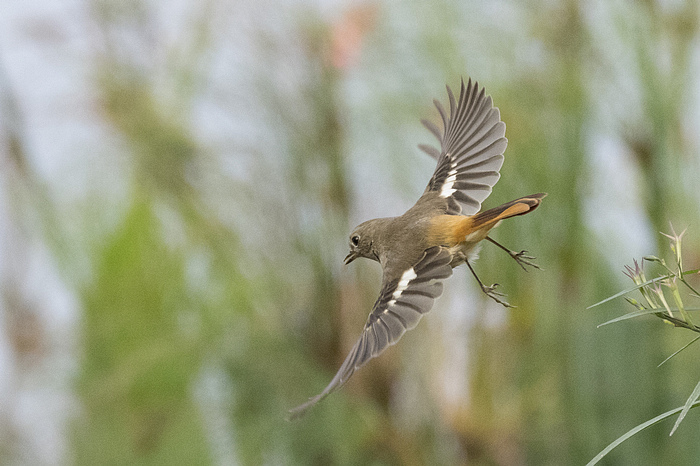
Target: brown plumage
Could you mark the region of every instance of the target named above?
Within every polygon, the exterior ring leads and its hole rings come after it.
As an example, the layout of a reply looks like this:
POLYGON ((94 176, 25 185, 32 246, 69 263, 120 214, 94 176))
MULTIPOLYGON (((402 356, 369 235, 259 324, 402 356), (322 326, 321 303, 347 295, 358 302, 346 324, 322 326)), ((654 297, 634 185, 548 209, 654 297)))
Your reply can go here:
POLYGON ((505 125, 500 119, 500 111, 492 105, 491 97, 470 80, 467 85, 462 81, 458 100, 448 86, 449 114, 438 101, 434 101, 443 121, 443 131, 429 121, 422 122, 441 142, 441 151, 421 145, 422 149, 438 160, 437 167, 424 192, 416 204, 401 216, 369 220, 356 227, 350 236, 350 252, 345 259, 346 264, 361 256, 378 261, 383 269, 382 289, 359 339, 328 386, 318 395, 290 412, 292 418, 299 417, 309 408, 343 385, 358 368, 396 342, 405 331, 415 327, 421 317, 431 309, 434 301, 442 292, 442 281, 451 275, 453 267, 466 263, 487 295, 505 306, 509 306, 494 289, 496 285, 484 286, 469 263, 479 242, 486 239, 509 253, 523 269, 528 265, 537 267, 525 251, 513 252, 488 237, 489 231, 504 219, 528 213, 537 208, 546 194, 542 193, 524 197, 479 213, 482 203, 498 180, 506 146, 505 125))

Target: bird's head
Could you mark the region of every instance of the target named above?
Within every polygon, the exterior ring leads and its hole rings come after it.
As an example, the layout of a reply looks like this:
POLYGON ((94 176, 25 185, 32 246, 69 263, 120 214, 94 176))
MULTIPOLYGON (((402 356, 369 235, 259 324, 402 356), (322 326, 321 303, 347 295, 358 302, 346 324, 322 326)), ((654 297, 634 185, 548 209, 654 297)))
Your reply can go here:
POLYGON ((363 257, 378 261, 380 261, 376 247, 376 241, 380 227, 383 225, 385 219, 374 219, 365 222, 357 226, 350 235, 349 240, 350 253, 344 259, 345 264, 348 264, 359 257, 363 257))

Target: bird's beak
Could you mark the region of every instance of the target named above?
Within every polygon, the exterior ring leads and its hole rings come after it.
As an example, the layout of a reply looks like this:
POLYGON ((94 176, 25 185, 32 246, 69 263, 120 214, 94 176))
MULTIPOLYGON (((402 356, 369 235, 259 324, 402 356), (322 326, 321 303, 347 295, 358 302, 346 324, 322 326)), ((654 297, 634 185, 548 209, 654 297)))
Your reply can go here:
POLYGON ((346 265, 350 263, 358 257, 357 253, 354 251, 350 251, 350 253, 346 256, 344 260, 344 264, 346 265))

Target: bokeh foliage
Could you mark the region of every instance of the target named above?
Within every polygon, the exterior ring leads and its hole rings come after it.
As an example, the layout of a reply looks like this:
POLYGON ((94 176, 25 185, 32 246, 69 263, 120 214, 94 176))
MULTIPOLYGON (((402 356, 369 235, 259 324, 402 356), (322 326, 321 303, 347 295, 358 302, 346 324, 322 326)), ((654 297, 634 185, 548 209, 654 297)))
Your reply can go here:
MULTIPOLYGON (((118 160, 119 199, 96 196, 82 212, 49 203, 40 185, 5 183, 3 190, 38 193, 16 201, 44 220, 30 224, 42 231, 80 305, 80 339, 76 387, 79 404, 71 429, 71 460, 83 464, 583 464, 624 431, 682 403, 697 379, 678 362, 655 366, 682 342, 644 322, 596 330, 606 316, 584 308, 619 289, 621 266, 607 259, 616 240, 593 226, 618 199, 599 199, 606 187, 597 175, 594 140, 614 138, 636 173, 636 202, 650 231, 666 230, 667 221, 699 228, 698 199, 688 167, 698 167, 698 142, 688 135, 688 114, 697 114, 693 49, 698 37, 698 6, 643 2, 503 2, 491 7, 472 2, 336 5, 330 13, 307 2, 232 4, 214 1, 180 14, 187 26, 172 32, 156 3, 101 1, 91 3, 91 19, 99 42, 92 66, 98 112, 113 139, 105 155, 118 160), (415 200, 429 178, 433 162, 413 147, 431 137, 418 127, 419 118, 435 117, 431 97, 444 101, 443 82, 456 86, 460 76, 477 78, 499 105, 509 141, 502 177, 486 207, 539 191, 550 193, 539 210, 496 229, 495 239, 513 249, 528 249, 545 271, 522 272, 507 255, 487 245, 475 267, 486 282, 499 282, 517 308, 503 313, 474 291, 472 280, 451 279, 450 304, 472 317, 466 345, 470 357, 463 367, 450 367, 469 388, 449 400, 438 369, 444 349, 439 325, 425 322, 299 422, 287 423, 284 411, 324 388, 356 338, 378 290, 379 271, 369 263, 340 268, 350 227, 369 216, 398 214, 415 200), (73 250, 86 260, 69 260, 73 250), (82 218, 62 217, 62 209, 82 218), (505 316, 494 325, 492 314, 505 316)), ((699 425, 692 412, 671 440, 660 427, 641 434, 611 454, 609 464, 688 464, 700 456, 699 425)), ((6 124, 14 178, 36 180, 22 162, 21 132, 6 124)), ((696 244, 687 243, 688 261, 699 257, 696 244)), ((426 320, 440 323, 440 304, 426 320)), ((676 360, 693 361, 692 349, 676 360)))

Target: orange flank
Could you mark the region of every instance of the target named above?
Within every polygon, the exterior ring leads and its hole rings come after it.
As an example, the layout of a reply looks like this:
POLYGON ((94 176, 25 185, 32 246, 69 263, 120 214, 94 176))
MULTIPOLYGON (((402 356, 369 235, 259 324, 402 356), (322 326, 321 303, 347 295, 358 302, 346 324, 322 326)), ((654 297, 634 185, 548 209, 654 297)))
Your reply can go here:
POLYGON ((440 215, 432 218, 430 228, 427 236, 428 244, 433 245, 439 245, 452 247, 464 241, 466 234, 472 230, 472 224, 471 217, 467 217, 459 215, 440 215))

